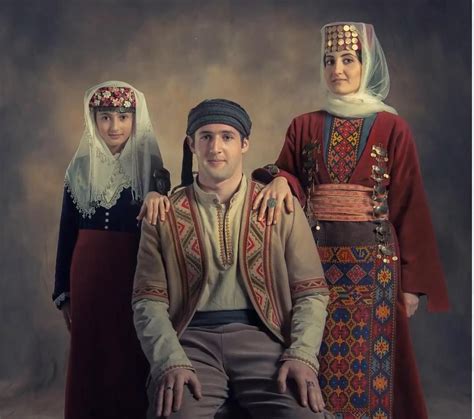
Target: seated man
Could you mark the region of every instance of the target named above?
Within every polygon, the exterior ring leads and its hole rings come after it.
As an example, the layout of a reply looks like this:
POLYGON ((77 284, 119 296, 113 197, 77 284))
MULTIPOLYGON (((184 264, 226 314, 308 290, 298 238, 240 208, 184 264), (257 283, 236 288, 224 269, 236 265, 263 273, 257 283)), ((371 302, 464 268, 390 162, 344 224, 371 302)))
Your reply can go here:
POLYGON ((325 323, 328 291, 312 234, 302 210, 295 200, 295 213, 283 215, 280 223, 268 226, 257 219, 258 213, 251 210, 253 199, 262 186, 246 179, 242 172, 243 155, 248 151, 251 121, 246 111, 236 103, 221 98, 202 102, 189 112, 182 173, 182 188, 170 196, 171 207, 165 221, 155 226, 143 221, 133 296, 134 322, 143 349, 151 365, 150 402, 149 417, 196 418, 212 418, 231 394, 247 410, 252 418, 316 418, 333 417, 325 410, 317 378, 318 366, 317 357, 325 323), (192 179, 192 151, 198 161, 198 176, 192 179))

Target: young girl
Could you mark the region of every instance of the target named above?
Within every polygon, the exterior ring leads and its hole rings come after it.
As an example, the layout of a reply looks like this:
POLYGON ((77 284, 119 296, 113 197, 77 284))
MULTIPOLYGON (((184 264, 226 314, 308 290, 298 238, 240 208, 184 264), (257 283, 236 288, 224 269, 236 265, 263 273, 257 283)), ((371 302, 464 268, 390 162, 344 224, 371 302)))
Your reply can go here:
POLYGON ((139 236, 137 217, 143 197, 152 189, 165 196, 169 188, 169 173, 164 169, 161 156, 148 112, 144 95, 129 84, 117 81, 107 81, 91 88, 85 93, 84 102, 85 128, 77 151, 66 171, 57 255, 55 285, 53 300, 63 313, 71 338, 66 390, 65 418, 145 418, 147 406, 145 383, 148 372, 148 365, 141 351, 132 322, 131 295, 139 236))

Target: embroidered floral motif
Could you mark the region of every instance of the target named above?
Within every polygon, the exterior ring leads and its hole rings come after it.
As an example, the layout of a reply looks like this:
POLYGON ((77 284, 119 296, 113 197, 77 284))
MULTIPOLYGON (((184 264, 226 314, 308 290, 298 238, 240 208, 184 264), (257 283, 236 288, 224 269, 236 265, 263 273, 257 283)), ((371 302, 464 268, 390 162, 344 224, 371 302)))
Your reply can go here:
POLYGON ((125 108, 121 111, 132 111, 136 106, 136 101, 134 91, 127 87, 116 87, 108 86, 100 88, 93 94, 89 103, 89 107, 110 108, 125 108))
POLYGON ((356 418, 391 417, 393 399, 394 349, 391 344, 395 339, 395 303, 397 284, 397 266, 393 264, 385 264, 378 256, 377 244, 370 246, 344 247, 319 246, 318 249, 330 290, 330 300, 324 336, 320 352, 320 369, 319 374, 321 389, 330 411, 340 418, 356 418))
POLYGON ((382 303, 381 305, 377 307, 375 313, 378 319, 383 322, 387 320, 390 317, 391 311, 390 307, 385 303, 382 303))
POLYGON ((374 348, 375 354, 380 358, 381 358, 387 354, 390 348, 389 342, 385 339, 382 337, 375 343, 374 348))

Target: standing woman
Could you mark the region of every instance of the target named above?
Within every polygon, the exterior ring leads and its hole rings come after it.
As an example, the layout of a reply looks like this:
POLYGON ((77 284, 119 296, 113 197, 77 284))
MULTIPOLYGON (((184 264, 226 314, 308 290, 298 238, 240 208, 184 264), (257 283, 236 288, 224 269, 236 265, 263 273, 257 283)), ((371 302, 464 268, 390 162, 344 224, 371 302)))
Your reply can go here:
POLYGON ((327 409, 343 418, 363 417, 392 418, 428 418, 408 328, 408 318, 416 312, 420 295, 426 295, 429 311, 443 311, 449 308, 447 293, 428 208, 415 146, 409 127, 393 108, 383 102, 389 92, 389 75, 384 55, 371 24, 343 22, 325 25, 322 30, 321 82, 326 95, 322 110, 295 117, 288 129, 284 145, 276 163, 254 172, 254 177, 269 184, 255 200, 254 208, 260 208, 260 218, 267 212, 267 222, 277 222, 283 203, 291 212, 291 190, 305 208, 319 250, 331 296, 324 340, 320 353, 320 383, 327 409))
POLYGON ((104 418, 145 418, 147 406, 145 383, 148 372, 148 365, 139 345, 132 322, 131 296, 139 236, 137 217, 143 197, 151 188, 165 196, 169 188, 169 174, 163 167, 161 156, 148 112, 144 95, 126 82, 108 81, 93 87, 85 93, 84 104, 85 128, 77 151, 69 165, 66 174, 58 246, 53 301, 62 310, 71 338, 67 378, 65 419, 104 418))

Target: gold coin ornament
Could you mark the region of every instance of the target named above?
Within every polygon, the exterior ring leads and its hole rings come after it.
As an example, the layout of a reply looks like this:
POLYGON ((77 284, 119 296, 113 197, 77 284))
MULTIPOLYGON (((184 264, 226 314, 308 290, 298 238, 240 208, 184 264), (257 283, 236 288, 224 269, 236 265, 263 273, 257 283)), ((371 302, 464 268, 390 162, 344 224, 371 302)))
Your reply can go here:
POLYGON ((348 50, 349 51, 357 51, 361 49, 361 41, 355 25, 344 24, 335 25, 326 27, 324 32, 325 40, 325 53, 348 50))

